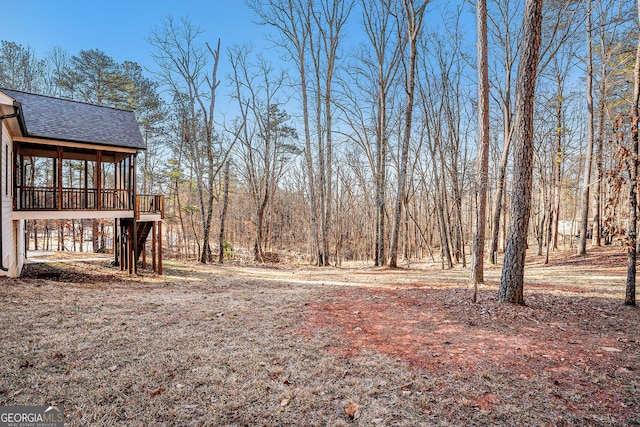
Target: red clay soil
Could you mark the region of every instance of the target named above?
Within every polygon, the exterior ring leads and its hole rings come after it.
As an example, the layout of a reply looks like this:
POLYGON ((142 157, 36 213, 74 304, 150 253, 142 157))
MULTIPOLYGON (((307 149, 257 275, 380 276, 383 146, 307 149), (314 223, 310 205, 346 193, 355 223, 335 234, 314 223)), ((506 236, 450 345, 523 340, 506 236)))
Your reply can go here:
MULTIPOLYGON (((410 363, 425 377, 442 378, 442 384, 455 382, 480 376, 486 381, 485 391, 477 390, 467 399, 461 395, 458 403, 490 411, 507 402, 533 400, 531 411, 559 408, 570 413, 572 420, 588 419, 586 415, 627 421, 631 424, 638 422, 639 402, 637 387, 640 381, 640 314, 637 308, 624 307, 619 300, 546 294, 543 286, 528 288, 526 307, 495 302, 498 284, 494 282, 479 295, 479 303, 471 304, 468 291, 446 284, 432 289, 418 288, 400 289, 352 288, 332 293, 331 300, 310 305, 307 325, 309 334, 318 327, 333 330, 338 344, 333 350, 347 357, 362 355, 368 351, 379 352, 410 363)), ((445 389, 432 391, 445 393, 445 389)))

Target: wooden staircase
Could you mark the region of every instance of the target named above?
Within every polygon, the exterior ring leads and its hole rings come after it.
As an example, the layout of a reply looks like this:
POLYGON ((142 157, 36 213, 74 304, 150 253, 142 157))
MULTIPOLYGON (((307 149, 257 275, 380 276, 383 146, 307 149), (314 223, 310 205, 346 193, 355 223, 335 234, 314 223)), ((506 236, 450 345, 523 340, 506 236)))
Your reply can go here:
POLYGON ((136 262, 139 261, 142 251, 142 250, 153 227, 153 221, 138 221, 137 224, 137 245, 138 251, 136 259, 136 262))
POLYGON ((164 216, 164 195, 136 195, 134 217, 119 219, 118 234, 119 243, 115 256, 115 262, 120 265, 121 270, 129 269, 129 273, 137 272, 138 261, 142 258, 142 266, 146 269, 146 254, 145 245, 151 233, 151 240, 150 244, 152 259, 152 269, 162 275, 162 220, 164 216))

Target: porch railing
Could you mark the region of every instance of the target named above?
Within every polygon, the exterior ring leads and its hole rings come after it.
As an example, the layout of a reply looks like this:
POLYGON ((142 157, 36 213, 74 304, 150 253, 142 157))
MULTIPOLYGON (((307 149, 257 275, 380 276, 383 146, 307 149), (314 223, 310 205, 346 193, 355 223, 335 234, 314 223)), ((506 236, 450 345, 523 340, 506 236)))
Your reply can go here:
POLYGON ((159 214, 164 219, 164 195, 136 195, 136 218, 139 219, 141 214, 159 214))
POLYGON ((16 189, 16 196, 14 200, 14 209, 21 211, 48 210, 133 210, 132 190, 110 189, 103 189, 99 191, 95 189, 63 188, 60 193, 58 188, 51 187, 18 186, 16 189))

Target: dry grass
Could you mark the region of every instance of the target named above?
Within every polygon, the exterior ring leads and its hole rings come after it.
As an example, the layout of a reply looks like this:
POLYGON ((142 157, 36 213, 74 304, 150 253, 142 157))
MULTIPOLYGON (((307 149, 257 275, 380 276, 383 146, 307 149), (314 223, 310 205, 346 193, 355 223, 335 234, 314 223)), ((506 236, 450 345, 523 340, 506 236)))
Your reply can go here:
POLYGON ((499 268, 487 268, 488 285, 482 287, 479 305, 467 302, 466 270, 458 269, 443 272, 433 265, 422 265, 403 270, 363 268, 328 269, 229 265, 222 267, 167 263, 164 276, 130 277, 99 262, 31 265, 25 278, 0 281, 0 324, 4 333, 0 350, 0 405, 62 404, 68 412, 67 426, 158 425, 640 425, 640 339, 638 310, 621 306, 625 269, 606 265, 618 255, 610 252, 595 254, 588 265, 571 265, 572 257, 557 256, 547 267, 534 258, 528 270, 527 307, 498 304, 493 299, 499 268))

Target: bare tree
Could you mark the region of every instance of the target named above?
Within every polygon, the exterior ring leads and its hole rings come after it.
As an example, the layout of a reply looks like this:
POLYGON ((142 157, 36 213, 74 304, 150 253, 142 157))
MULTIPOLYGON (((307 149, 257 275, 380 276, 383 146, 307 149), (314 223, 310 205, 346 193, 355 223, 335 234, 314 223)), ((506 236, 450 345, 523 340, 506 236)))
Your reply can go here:
POLYGON ((264 219, 266 210, 284 170, 285 166, 298 149, 293 143, 297 136, 295 130, 287 124, 291 117, 279 106, 286 101, 281 93, 285 80, 284 72, 274 70, 270 63, 263 58, 258 58, 257 66, 249 63, 249 51, 245 48, 230 50, 230 59, 233 70, 232 78, 235 88, 234 97, 238 103, 241 116, 237 125, 240 144, 239 153, 242 163, 240 169, 254 204, 256 231, 254 245, 254 260, 264 261, 264 219))
POLYGON ((466 148, 460 124, 465 122, 463 103, 472 97, 464 92, 461 81, 464 71, 463 52, 458 38, 459 31, 445 36, 436 36, 424 39, 422 48, 425 53, 419 60, 421 77, 418 84, 422 110, 422 135, 430 158, 422 161, 432 164, 433 178, 432 187, 428 193, 433 194, 437 227, 440 238, 440 249, 443 268, 452 268, 453 261, 465 263, 464 248, 465 222, 472 222, 464 218, 462 207, 463 205, 466 163, 466 148))
POLYGON ((44 83, 44 90, 46 94, 59 97, 64 96, 63 89, 59 83, 62 75, 69 66, 70 58, 69 53, 65 50, 58 46, 54 46, 45 56, 44 83))
MULTIPOLYGON (((342 113, 341 118, 347 124, 349 131, 342 134, 359 146, 368 161, 373 189, 367 191, 367 199, 370 192, 375 194, 374 205, 375 226, 373 241, 374 265, 381 266, 386 264, 387 229, 386 224, 386 193, 391 129, 393 118, 395 95, 394 90, 397 86, 401 45, 396 28, 397 23, 392 14, 392 2, 388 0, 367 1, 362 0, 363 24, 367 39, 350 64, 349 71, 341 83, 342 102, 336 104, 342 113)), ((364 189, 367 184, 362 180, 364 189)))
POLYGON ((376 71, 377 90, 375 92, 377 104, 376 103, 375 164, 374 176, 376 196, 375 265, 382 266, 386 264, 385 247, 385 240, 386 180, 387 153, 388 147, 388 116, 387 107, 389 96, 389 92, 397 74, 400 48, 399 39, 393 35, 394 27, 390 12, 391 4, 390 0, 383 0, 379 2, 362 0, 365 32, 372 47, 375 60, 371 62, 376 71))
POLYGON ((311 54, 315 79, 316 125, 318 156, 318 183, 320 210, 320 246, 318 265, 329 266, 329 229, 331 222, 331 215, 333 167, 333 91, 332 87, 336 70, 336 62, 338 58, 338 50, 343 37, 344 29, 353 6, 353 0, 321 0, 312 3, 308 9, 311 14, 310 43, 309 49, 311 54))
POLYGON ((217 89, 219 84, 217 73, 220 54, 220 39, 214 47, 207 43, 199 45, 198 38, 203 31, 191 23, 186 17, 177 22, 172 16, 162 20, 161 27, 152 31, 147 39, 154 49, 153 56, 160 68, 158 76, 176 100, 182 104, 182 110, 186 115, 184 123, 187 128, 184 136, 187 150, 193 163, 198 194, 203 235, 199 262, 206 263, 210 255, 210 237, 213 213, 213 204, 217 197, 216 178, 227 158, 230 148, 223 145, 223 139, 217 136, 214 123, 217 89))
POLYGON ((562 190, 562 167, 566 157, 565 147, 566 147, 565 136, 567 129, 565 122, 565 109, 566 111, 565 90, 566 82, 575 57, 574 53, 569 46, 564 46, 552 62, 551 71, 555 81, 555 102, 553 106, 555 110, 555 142, 552 163, 551 183, 553 190, 549 206, 549 219, 547 239, 547 248, 545 258, 545 265, 549 261, 549 252, 551 248, 556 249, 558 246, 558 228, 560 217, 560 213, 562 190))
POLYGON ((225 246, 225 225, 228 207, 229 197, 230 171, 230 167, 231 161, 227 160, 224 170, 223 197, 223 203, 221 211, 220 219, 219 238, 219 243, 218 264, 224 264, 225 246))
POLYGON ((424 15, 428 0, 423 1, 416 4, 413 0, 403 0, 401 11, 402 24, 398 24, 398 31, 406 31, 408 50, 407 57, 403 59, 405 70, 405 90, 407 98, 405 107, 403 137, 399 165, 399 172, 395 208, 395 213, 390 250, 390 266, 396 268, 398 264, 398 245, 400 230, 400 223, 402 215, 402 207, 405 195, 405 190, 409 149, 411 137, 416 74, 416 67, 418 39, 421 32, 424 15))
POLYGON ((300 90, 301 112, 304 126, 305 156, 308 190, 312 240, 317 263, 320 264, 320 246, 318 230, 318 212, 313 157, 311 142, 310 110, 308 93, 310 84, 307 77, 308 47, 311 36, 311 18, 310 11, 312 4, 307 0, 260 0, 248 4, 264 23, 276 29, 281 37, 277 43, 285 49, 295 64, 299 79, 298 83, 300 90))
MULTIPOLYGON (((493 217, 491 223, 492 236, 489 252, 489 259, 491 263, 496 264, 497 260, 501 216, 504 212, 505 192, 509 153, 513 135, 513 105, 512 76, 521 47, 521 38, 514 36, 515 19, 521 12, 520 6, 523 2, 514 2, 510 0, 496 1, 496 18, 489 12, 490 32, 492 38, 501 48, 499 64, 502 71, 495 70, 490 80, 502 83, 502 87, 495 85, 496 99, 502 108, 503 140, 502 153, 500 159, 496 184, 497 190, 494 198, 493 217)), ((561 1, 545 3, 545 25, 543 29, 545 35, 540 55, 539 74, 543 71, 554 57, 558 49, 566 43, 576 30, 575 22, 578 15, 576 11, 576 3, 571 0, 561 0, 561 1)))
POLYGON ((587 150, 584 162, 584 168, 583 183, 581 197, 581 209, 580 232, 577 255, 586 255, 586 243, 588 227, 589 206, 591 175, 593 151, 594 133, 593 90, 593 65, 592 42, 592 27, 591 23, 592 5, 592 0, 587 0, 587 18, 586 22, 587 50, 587 70, 586 74, 587 84, 586 88, 587 106, 588 115, 587 120, 588 127, 587 134, 587 150))
POLYGON ((515 2, 515 11, 510 0, 497 2, 497 17, 495 18, 488 14, 492 38, 502 47, 502 60, 496 68, 502 68, 501 72, 495 70, 491 81, 502 82, 503 88, 496 84, 495 89, 497 93, 496 97, 501 107, 502 113, 503 137, 503 144, 497 177, 491 226, 492 236, 489 251, 489 259, 492 264, 497 263, 497 256, 499 244, 499 236, 501 216, 504 208, 503 202, 506 183, 507 168, 512 137, 513 105, 512 93, 513 83, 513 74, 520 48, 520 38, 512 34, 512 29, 515 17, 519 14, 520 10, 518 6, 521 2, 515 2))

